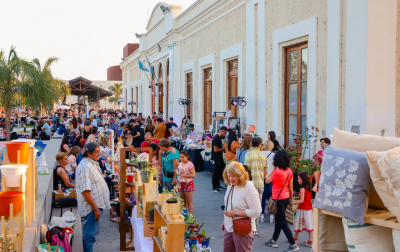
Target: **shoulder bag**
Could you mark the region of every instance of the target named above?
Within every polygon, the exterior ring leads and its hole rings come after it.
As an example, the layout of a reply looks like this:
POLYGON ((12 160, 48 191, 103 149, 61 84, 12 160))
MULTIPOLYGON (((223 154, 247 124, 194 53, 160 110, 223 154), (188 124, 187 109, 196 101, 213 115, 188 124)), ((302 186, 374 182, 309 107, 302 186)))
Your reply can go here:
MULTIPOLYGON (((244 236, 248 234, 252 231, 251 220, 249 217, 245 218, 233 219, 233 217, 232 217, 234 232, 239 235, 244 236)), ((230 196, 231 194, 231 210, 233 210, 233 190, 234 186, 232 186, 227 198, 226 206, 228 206, 229 195, 230 196)))
POLYGON ((277 199, 275 200, 272 199, 272 195, 270 198, 268 202, 268 206, 267 207, 268 211, 270 214, 274 214, 274 216, 277 212, 277 201, 287 181, 289 176, 290 176, 290 171, 287 172, 289 173, 281 189, 279 194, 278 195, 277 199))

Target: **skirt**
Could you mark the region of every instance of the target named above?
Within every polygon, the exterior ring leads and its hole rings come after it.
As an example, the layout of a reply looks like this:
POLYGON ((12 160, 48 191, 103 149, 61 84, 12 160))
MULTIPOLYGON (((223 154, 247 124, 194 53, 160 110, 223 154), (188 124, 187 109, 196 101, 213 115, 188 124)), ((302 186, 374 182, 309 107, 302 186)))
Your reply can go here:
POLYGON ((313 210, 309 210, 297 209, 295 221, 294 226, 294 232, 300 232, 304 231, 311 232, 313 231, 313 210))

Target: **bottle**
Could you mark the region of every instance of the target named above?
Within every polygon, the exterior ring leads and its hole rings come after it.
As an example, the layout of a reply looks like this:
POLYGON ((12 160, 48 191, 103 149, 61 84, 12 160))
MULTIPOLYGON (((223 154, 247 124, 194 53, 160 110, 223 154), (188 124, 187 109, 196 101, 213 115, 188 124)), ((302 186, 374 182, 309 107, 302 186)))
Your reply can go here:
POLYGON ((60 190, 62 189, 60 180, 58 183, 57 189, 60 190))

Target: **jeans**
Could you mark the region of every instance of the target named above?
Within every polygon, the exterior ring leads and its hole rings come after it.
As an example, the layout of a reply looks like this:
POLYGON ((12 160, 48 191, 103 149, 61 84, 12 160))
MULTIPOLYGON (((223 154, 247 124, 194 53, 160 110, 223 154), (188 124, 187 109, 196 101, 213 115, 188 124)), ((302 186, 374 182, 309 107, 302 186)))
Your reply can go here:
POLYGON ((287 206, 289 202, 289 198, 286 199, 278 200, 277 201, 277 213, 275 216, 275 227, 272 239, 275 241, 277 241, 279 237, 281 231, 282 229, 286 237, 291 245, 294 245, 295 243, 292 232, 291 231, 288 225, 285 214, 287 206))
MULTIPOLYGON (((84 252, 93 252, 93 245, 99 232, 99 228, 100 220, 99 221, 95 221, 95 216, 94 211, 91 211, 90 213, 85 216, 82 222, 82 234, 83 246, 84 252)), ((101 214, 102 214, 103 210, 104 209, 99 209, 101 214)))
POLYGON ((262 197, 261 203, 262 207, 262 213, 265 213, 266 201, 269 200, 269 199, 272 195, 272 181, 270 184, 266 184, 264 181, 264 191, 262 197))
POLYGON ((165 188, 170 191, 172 191, 173 188, 172 181, 163 181, 163 188, 165 188))
POLYGON ((223 172, 225 168, 225 162, 222 160, 215 160, 215 168, 213 173, 212 182, 213 189, 216 189, 222 186, 220 186, 220 181, 222 177, 223 172))

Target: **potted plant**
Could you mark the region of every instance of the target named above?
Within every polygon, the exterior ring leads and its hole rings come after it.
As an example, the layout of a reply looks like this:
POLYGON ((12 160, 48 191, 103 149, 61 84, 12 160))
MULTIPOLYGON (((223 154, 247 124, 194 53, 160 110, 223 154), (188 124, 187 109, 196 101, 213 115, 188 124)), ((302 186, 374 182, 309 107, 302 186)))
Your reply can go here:
POLYGON ((168 204, 178 203, 178 198, 176 197, 172 197, 166 200, 167 205, 168 204))
POLYGON ((200 233, 200 229, 199 227, 199 231, 197 235, 198 241, 201 245, 202 244, 201 240, 205 238, 206 238, 206 234, 205 230, 201 230, 201 231, 200 233))
POLYGON ((200 252, 200 248, 198 247, 196 246, 198 245, 192 244, 190 247, 189 252, 200 252))
POLYGON ((143 170, 143 168, 140 172, 141 178, 143 183, 151 183, 153 181, 153 177, 158 174, 158 170, 155 168, 151 166, 143 170))
POLYGON ((198 242, 197 236, 193 234, 189 234, 188 239, 189 246, 191 249, 192 245, 193 245, 197 246, 197 242, 198 242))
POLYGON ((21 175, 25 175, 28 165, 18 164, 9 164, 11 165, 6 165, 0 166, 1 172, 3 176, 4 174, 5 179, 6 187, 20 187, 21 175))
POLYGON ((24 193, 19 191, 3 191, 1 192, 0 193, 0 216, 3 216, 8 217, 10 214, 10 204, 13 204, 13 216, 17 215, 20 211, 24 193))
POLYGON ((18 160, 22 163, 26 162, 29 153, 30 143, 24 142, 6 142, 5 145, 6 145, 7 153, 9 160, 12 163, 16 163, 18 162, 17 157, 17 152, 20 151, 20 160, 18 160))
POLYGON ((208 238, 203 238, 201 241, 202 247, 204 248, 208 248, 209 246, 210 240, 211 238, 216 239, 213 237, 206 237, 208 238))
POLYGON ((150 220, 152 222, 154 222, 154 206, 151 206, 148 211, 150 220))
POLYGON ((149 162, 145 161, 141 161, 137 162, 138 164, 138 169, 140 170, 144 170, 149 166, 149 162))
POLYGON ((197 233, 199 226, 199 225, 196 220, 195 220, 191 226, 190 227, 191 231, 193 232, 195 229, 197 233))

